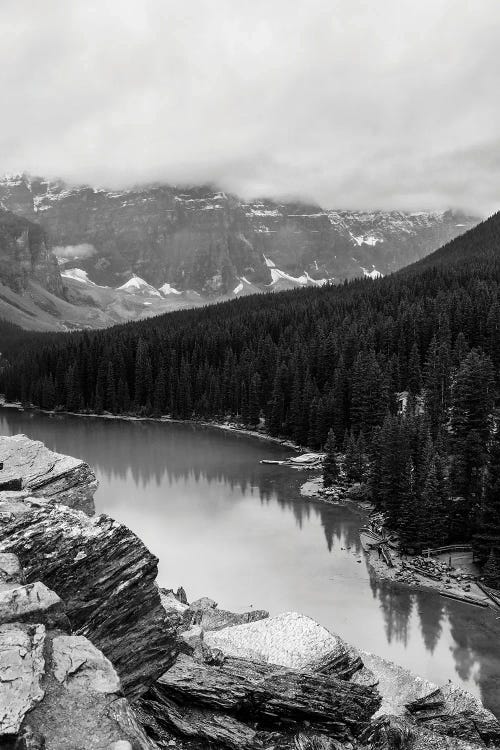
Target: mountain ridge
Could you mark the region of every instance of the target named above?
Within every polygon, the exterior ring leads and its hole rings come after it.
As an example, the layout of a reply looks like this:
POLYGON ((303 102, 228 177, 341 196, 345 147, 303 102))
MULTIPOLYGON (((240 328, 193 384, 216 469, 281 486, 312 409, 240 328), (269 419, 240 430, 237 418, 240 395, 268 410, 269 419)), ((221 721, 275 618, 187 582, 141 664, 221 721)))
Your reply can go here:
MULTIPOLYGON (((50 330, 103 327, 129 320, 137 320, 173 310, 221 301, 243 295, 339 282, 361 276, 377 278, 421 257, 479 221, 455 212, 380 212, 323 210, 320 206, 300 202, 280 203, 266 199, 246 201, 210 186, 182 188, 159 184, 115 191, 73 186, 20 174, 0 179, 0 208, 32 223, 32 233, 45 237, 46 265, 51 267, 51 276, 44 281, 40 273, 32 272, 27 283, 15 285, 6 265, 0 267, 0 282, 13 291, 0 296, 0 314, 23 327, 50 330), (58 262, 58 268, 51 253, 51 246, 58 262)), ((0 259, 6 254, 0 243, 0 259)))

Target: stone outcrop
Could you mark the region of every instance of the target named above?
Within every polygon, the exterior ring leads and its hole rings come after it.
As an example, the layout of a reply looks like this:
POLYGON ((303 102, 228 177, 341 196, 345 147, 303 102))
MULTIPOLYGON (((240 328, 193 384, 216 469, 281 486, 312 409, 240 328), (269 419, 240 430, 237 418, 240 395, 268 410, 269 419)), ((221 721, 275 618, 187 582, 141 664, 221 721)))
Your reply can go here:
POLYGON ((18 555, 24 567, 26 580, 30 582, 41 581, 65 601, 67 615, 75 631, 88 637, 112 662, 119 674, 127 696, 134 699, 170 666, 178 651, 176 631, 181 619, 176 613, 167 614, 161 605, 159 592, 155 584, 157 560, 130 530, 104 515, 89 517, 82 512, 49 503, 39 507, 32 507, 24 500, 24 511, 9 522, 0 525, 0 550, 18 555))
POLYGON ((95 517, 63 503, 85 506, 95 478, 88 467, 53 453, 23 437, 0 439, 6 461, 17 468, 24 490, 0 493, 0 746, 29 750, 150 750, 157 741, 159 748, 257 750, 475 750, 500 747, 500 723, 476 698, 452 685, 439 687, 379 657, 358 651, 308 617, 293 612, 271 617, 262 609, 236 614, 220 608, 207 596, 189 604, 185 592, 160 589, 156 586, 157 560, 130 530, 104 515, 95 517))
POLYGON ((60 296, 64 296, 64 290, 56 258, 49 248, 45 233, 39 225, 5 210, 0 205, 0 281, 15 292, 25 293, 30 281, 35 281, 54 294, 60 296))
POLYGON ((162 597, 165 608, 180 613, 184 630, 179 631, 183 653, 141 699, 137 705, 138 716, 150 735, 163 747, 168 747, 172 737, 182 737, 183 747, 199 748, 208 742, 220 747, 259 750, 271 746, 285 750, 475 750, 487 747, 500 748, 500 723, 475 697, 450 684, 440 688, 404 669, 371 654, 358 651, 308 617, 295 613, 286 613, 240 624, 237 614, 219 610, 215 601, 206 597, 189 604, 170 591, 164 591, 162 597), (227 614, 232 615, 235 623, 219 629, 217 624, 227 614))
POLYGON ((235 718, 242 717, 247 724, 256 722, 262 727, 287 725, 300 728, 305 721, 312 730, 327 733, 337 739, 350 740, 366 728, 380 701, 376 691, 325 675, 315 675, 260 662, 228 657, 215 664, 197 661, 186 655, 180 655, 175 663, 160 679, 155 686, 158 696, 162 695, 176 704, 180 712, 185 705, 189 710, 194 706, 208 709, 217 716, 217 723, 224 725, 224 714, 235 718))
MULTIPOLYGON (((0 746, 26 750, 109 750, 114 747, 141 750, 153 750, 154 745, 145 735, 122 692, 119 678, 112 664, 86 637, 64 633, 47 621, 47 613, 55 607, 58 611, 64 606, 59 597, 38 581, 31 585, 19 586, 19 581, 13 581, 11 587, 3 590, 0 612, 0 723, 0 746), (27 612, 32 623, 17 620, 26 617, 27 612)), ((5 569, 7 561, 11 570, 15 567, 13 557, 0 556, 0 569, 5 569)))
POLYGON ((32 440, 23 434, 10 437, 0 436, 0 460, 4 467, 0 472, 0 480, 5 481, 11 478, 20 479, 22 488, 28 492, 30 497, 41 497, 52 502, 56 502, 85 511, 90 514, 94 513, 93 496, 97 487, 97 483, 94 473, 84 461, 48 450, 42 442, 32 440))
POLYGON ((23 491, 0 493, 0 552, 0 604, 0 616, 9 611, 20 621, 33 621, 33 611, 37 612, 38 621, 65 630, 70 628, 89 638, 111 661, 119 673, 126 694, 134 699, 170 666, 179 650, 176 634, 181 619, 178 613, 165 611, 161 604, 160 593, 156 585, 157 560, 130 530, 106 516, 88 516, 93 510, 93 493, 97 485, 93 472, 83 461, 52 452, 41 443, 20 435, 12 437, 0 437, 0 459, 5 463, 2 471, 21 478, 23 491), (11 586, 21 582, 18 557, 24 568, 25 586, 11 586), (60 600, 65 601, 65 612, 61 611, 60 600))

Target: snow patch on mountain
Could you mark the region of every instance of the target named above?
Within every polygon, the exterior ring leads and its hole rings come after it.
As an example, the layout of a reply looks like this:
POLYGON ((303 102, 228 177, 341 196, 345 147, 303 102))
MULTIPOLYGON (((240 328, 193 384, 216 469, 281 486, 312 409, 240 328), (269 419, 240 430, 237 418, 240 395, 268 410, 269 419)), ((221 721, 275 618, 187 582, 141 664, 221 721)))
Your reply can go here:
POLYGON ((179 295, 183 293, 173 287, 167 282, 160 287, 159 286, 159 291, 165 296, 171 295, 171 294, 175 295, 179 295))
POLYGON ((93 286, 98 286, 90 278, 89 280, 88 274, 85 270, 77 268, 70 268, 72 269, 67 269, 61 272, 61 277, 66 278, 72 279, 79 282, 93 286))
POLYGON ((273 265, 270 269, 272 280, 268 286, 274 285, 283 280, 298 286, 321 286, 332 280, 327 278, 317 279, 312 278, 306 270, 302 275, 295 277, 277 268, 273 265))
POLYGON ((161 297, 162 296, 159 290, 149 284, 142 278, 135 275, 125 283, 118 288, 119 291, 124 291, 132 294, 136 294, 161 297))
POLYGON ((359 236, 355 236, 351 234, 350 236, 357 245, 360 246, 364 244, 371 246, 375 246, 379 242, 383 242, 383 239, 376 237, 372 235, 364 236, 363 235, 359 236))
POLYGON ((379 278, 383 276, 383 274, 376 269, 375 268, 371 271, 366 270, 368 269, 362 267, 363 273, 365 277, 368 277, 374 279, 379 278))

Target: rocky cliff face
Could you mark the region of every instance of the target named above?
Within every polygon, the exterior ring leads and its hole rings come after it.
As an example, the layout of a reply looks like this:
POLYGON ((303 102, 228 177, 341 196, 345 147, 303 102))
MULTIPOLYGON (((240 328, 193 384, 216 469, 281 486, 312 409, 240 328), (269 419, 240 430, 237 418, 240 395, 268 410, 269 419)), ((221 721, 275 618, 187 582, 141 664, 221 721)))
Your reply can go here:
POLYGON ((451 685, 439 687, 372 655, 359 652, 309 618, 293 612, 271 617, 264 610, 235 614, 219 608, 213 600, 205 597, 189 604, 184 591, 159 590, 155 584, 156 560, 127 528, 105 516, 91 516, 73 507, 80 501, 90 514, 87 495, 95 485, 91 470, 81 461, 54 454, 23 436, 1 439, 0 448, 6 474, 4 486, 16 479, 23 489, 0 491, 0 746, 21 750, 151 750, 155 748, 277 750, 474 750, 500 747, 500 723, 476 699, 451 685))
POLYGON ((64 290, 56 259, 49 249, 45 233, 39 225, 0 208, 0 281, 17 293, 27 293, 31 280, 41 285, 55 295, 63 296, 64 290))
POLYGON ((0 205, 38 222, 48 233, 66 267, 75 266, 88 273, 93 282, 117 287, 135 274, 157 287, 167 283, 178 291, 193 290, 209 297, 229 295, 242 283, 277 289, 331 279, 337 281, 365 274, 387 273, 421 257, 477 223, 478 219, 449 212, 431 213, 327 211, 316 205, 255 200, 250 203, 210 187, 178 188, 166 185, 154 185, 116 192, 67 185, 21 175, 0 181, 0 205))
POLYGON ((93 516, 92 495, 97 485, 94 474, 83 461, 48 451, 41 443, 22 436, 0 437, 0 459, 5 463, 0 478, 7 482, 20 477, 22 490, 0 494, 0 550, 18 556, 23 566, 27 583, 41 581, 66 602, 66 611, 75 632, 87 636, 112 662, 119 674, 126 694, 134 699, 170 666, 178 651, 174 634, 180 618, 164 611, 156 584, 157 560, 134 534, 122 525, 103 515, 93 516))

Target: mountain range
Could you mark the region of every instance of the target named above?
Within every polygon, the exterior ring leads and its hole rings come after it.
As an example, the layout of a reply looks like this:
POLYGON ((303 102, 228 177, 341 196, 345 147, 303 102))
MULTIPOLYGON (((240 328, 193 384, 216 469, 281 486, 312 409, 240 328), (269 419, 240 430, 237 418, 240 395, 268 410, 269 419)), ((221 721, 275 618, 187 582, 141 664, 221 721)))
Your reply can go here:
POLYGON ((427 212, 325 210, 317 205, 292 201, 285 203, 268 200, 246 201, 210 186, 180 187, 158 184, 115 191, 77 186, 18 173, 0 179, 0 315, 26 328, 45 330, 103 327, 127 320, 139 319, 173 310, 192 307, 254 293, 341 282, 356 277, 385 275, 421 258, 478 223, 480 218, 453 211, 427 212))

